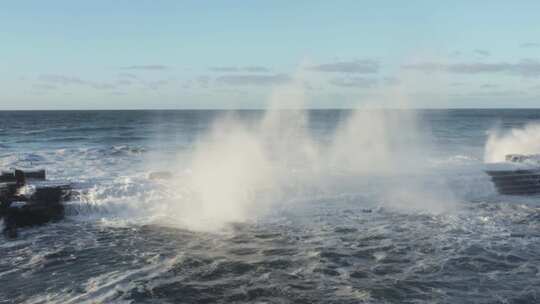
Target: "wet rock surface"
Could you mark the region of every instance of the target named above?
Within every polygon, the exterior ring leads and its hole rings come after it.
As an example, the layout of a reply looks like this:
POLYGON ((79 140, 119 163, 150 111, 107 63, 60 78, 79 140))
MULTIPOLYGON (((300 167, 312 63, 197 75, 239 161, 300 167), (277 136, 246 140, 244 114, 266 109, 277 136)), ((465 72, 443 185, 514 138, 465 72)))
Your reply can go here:
POLYGON ((13 172, 3 172, 0 178, 4 182, 0 183, 0 215, 4 220, 4 226, 3 231, 5 236, 9 238, 13 238, 17 237, 17 228, 22 227, 41 225, 51 221, 61 220, 64 216, 64 209, 63 202, 70 198, 71 190, 71 185, 64 183, 54 183, 45 181, 45 170, 31 171, 14 170, 13 172), (32 191, 28 192, 22 191, 24 187, 30 187, 32 191))

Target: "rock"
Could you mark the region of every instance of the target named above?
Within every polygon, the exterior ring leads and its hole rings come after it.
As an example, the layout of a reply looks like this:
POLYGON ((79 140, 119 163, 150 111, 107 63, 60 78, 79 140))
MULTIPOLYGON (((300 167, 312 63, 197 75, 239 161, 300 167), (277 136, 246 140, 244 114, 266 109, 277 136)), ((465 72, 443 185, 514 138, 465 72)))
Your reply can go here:
POLYGON ((0 187, 0 217, 4 217, 4 235, 9 238, 13 238, 17 236, 17 228, 21 227, 39 225, 64 218, 64 207, 62 203, 70 198, 71 194, 71 185, 44 181, 32 182, 33 193, 25 193, 21 190, 26 184, 28 180, 44 180, 46 175, 44 170, 34 171, 27 171, 15 170, 13 173, 9 172, 3 172, 0 176, 0 187))
POLYGON ((18 188, 19 187, 23 187, 26 183, 26 179, 25 174, 23 171, 19 170, 15 170, 14 172, 15 182, 18 188))
POLYGON ((39 180, 46 180, 46 171, 44 170, 37 170, 33 171, 24 171, 24 175, 26 179, 39 180))
POLYGON ((45 180, 46 178, 46 174, 45 170, 23 171, 25 170, 14 170, 13 172, 9 172, 3 171, 0 175, 0 182, 15 182, 18 180, 20 181, 28 179, 37 180, 45 180))
POLYGON ((15 194, 18 189, 17 184, 13 182, 2 182, 4 183, 0 183, 0 199, 1 201, 2 197, 9 197, 15 194))
POLYGON ((69 186, 64 185, 58 186, 48 186, 37 188, 33 195, 29 198, 25 197, 21 197, 23 201, 14 201, 13 199, 20 197, 15 196, 8 200, 1 203, 0 215, 4 217, 4 234, 10 238, 17 237, 16 229, 20 227, 32 226, 45 224, 45 223, 62 219, 64 216, 64 207, 62 203, 69 198, 70 194, 69 186))
POLYGON ((506 155, 505 156, 505 161, 509 162, 522 163, 528 162, 538 164, 540 165, 540 154, 508 154, 506 155))
POLYGON ((71 195, 71 186, 67 184, 57 185, 45 186, 37 187, 35 191, 30 198, 31 201, 34 201, 49 204, 61 202, 65 201, 69 199, 71 195))
POLYGON ((18 188, 17 184, 13 182, 9 182, 11 183, 0 183, 0 218, 2 217, 9 203, 13 200, 16 195, 18 188))
POLYGON ((15 176, 13 172, 2 172, 0 175, 0 182, 14 182, 15 180, 15 176))
POLYGON ((31 201, 27 202, 15 202, 10 205, 5 216, 8 221, 6 221, 6 228, 14 228, 39 225, 44 224, 48 222, 62 219, 64 215, 64 206, 59 202, 55 202, 51 203, 38 201, 31 201))

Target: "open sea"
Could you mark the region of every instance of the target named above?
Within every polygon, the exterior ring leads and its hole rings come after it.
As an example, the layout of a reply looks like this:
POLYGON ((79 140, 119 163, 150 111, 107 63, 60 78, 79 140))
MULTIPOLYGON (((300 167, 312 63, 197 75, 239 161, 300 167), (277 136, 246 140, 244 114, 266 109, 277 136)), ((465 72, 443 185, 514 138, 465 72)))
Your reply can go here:
POLYGON ((38 111, 0 112, 0 168, 45 168, 49 179, 72 182, 76 193, 66 205, 66 219, 38 227, 20 228, 17 240, 0 239, 0 303, 540 303, 540 197, 499 196, 483 170, 487 159, 498 159, 508 152, 532 152, 540 139, 540 110, 400 110, 220 111, 38 111), (171 171, 172 179, 150 179, 150 172, 171 171))

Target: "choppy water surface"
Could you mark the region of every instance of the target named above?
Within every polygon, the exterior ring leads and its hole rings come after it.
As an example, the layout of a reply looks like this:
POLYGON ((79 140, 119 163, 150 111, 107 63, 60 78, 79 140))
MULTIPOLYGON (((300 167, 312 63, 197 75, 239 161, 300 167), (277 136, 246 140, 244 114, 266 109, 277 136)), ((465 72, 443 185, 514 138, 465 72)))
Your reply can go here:
MULTIPOLYGON (((43 167, 48 169, 50 178, 70 180, 81 193, 68 206, 68 215, 64 221, 34 228, 21 229, 19 239, 12 241, 0 240, 0 303, 221 303, 536 303, 540 303, 540 198, 498 196, 482 170, 484 147, 489 129, 496 127, 504 129, 518 128, 540 119, 540 111, 522 110, 457 110, 452 111, 426 111, 419 114, 421 129, 429 131, 429 170, 389 176, 371 173, 360 175, 328 170, 306 183, 300 167, 288 163, 286 185, 278 184, 279 194, 266 189, 255 194, 250 200, 265 202, 254 209, 265 209, 252 215, 250 207, 243 219, 224 224, 217 229, 193 229, 175 204, 189 204, 191 190, 184 187, 195 168, 179 154, 191 154, 199 139, 222 113, 214 111, 142 112, 0 112, 0 163, 2 167, 43 167), (178 181, 154 181, 147 178, 150 171, 172 169, 181 177, 178 181)), ((322 143, 328 142, 337 125, 351 113, 344 111, 311 111, 309 115, 309 135, 322 143)), ((249 125, 260 118, 264 113, 248 111, 234 116, 249 125)), ((239 176, 230 172, 231 179, 239 176)))

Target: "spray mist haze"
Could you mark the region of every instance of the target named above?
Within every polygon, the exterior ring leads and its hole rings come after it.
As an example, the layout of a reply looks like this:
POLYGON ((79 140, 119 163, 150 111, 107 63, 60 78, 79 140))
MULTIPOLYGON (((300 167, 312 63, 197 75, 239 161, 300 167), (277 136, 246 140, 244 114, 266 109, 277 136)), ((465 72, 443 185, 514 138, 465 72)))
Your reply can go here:
POLYGON ((303 87, 300 81, 276 90, 264 115, 254 123, 247 123, 232 114, 217 119, 208 133, 199 139, 190 155, 179 158, 179 165, 187 167, 187 174, 175 181, 175 189, 183 189, 182 194, 170 204, 174 214, 178 214, 181 223, 192 229, 218 229, 227 223, 249 221, 265 214, 277 205, 284 206, 298 199, 317 196, 333 197, 352 192, 361 195, 375 195, 374 199, 382 206, 408 211, 442 212, 454 207, 455 199, 443 181, 435 183, 428 160, 429 134, 420 131, 416 112, 412 110, 381 110, 361 108, 351 112, 336 128, 329 141, 323 142, 309 130, 309 112, 305 111, 303 87))
POLYGON ((505 132, 498 129, 494 129, 490 131, 486 145, 484 159, 488 163, 505 161, 505 156, 508 154, 540 154, 540 124, 536 123, 530 123, 521 128, 515 128, 505 132))

